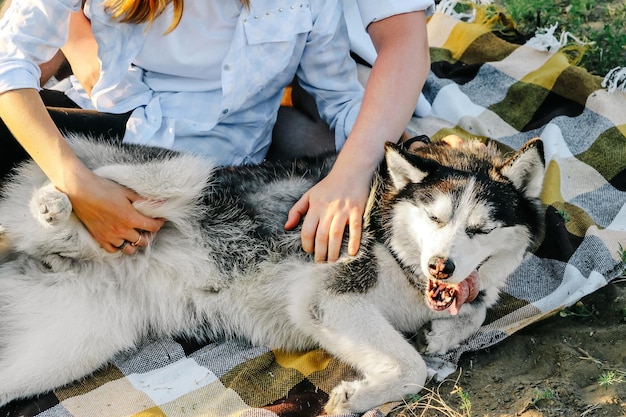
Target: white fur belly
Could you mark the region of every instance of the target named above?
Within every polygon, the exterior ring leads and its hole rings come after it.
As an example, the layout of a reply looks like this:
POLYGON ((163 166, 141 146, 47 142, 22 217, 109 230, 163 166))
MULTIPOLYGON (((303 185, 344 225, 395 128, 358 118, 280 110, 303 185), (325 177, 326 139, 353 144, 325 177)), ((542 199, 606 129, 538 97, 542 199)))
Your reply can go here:
POLYGON ((205 331, 213 338, 237 338, 246 340, 253 344, 288 350, 301 350, 317 347, 309 335, 311 325, 308 321, 307 309, 316 286, 311 284, 317 278, 310 275, 313 270, 309 264, 295 262, 284 262, 279 265, 271 264, 262 264, 259 269, 235 276, 229 286, 217 292, 195 291, 194 300, 199 312, 204 317, 205 331))

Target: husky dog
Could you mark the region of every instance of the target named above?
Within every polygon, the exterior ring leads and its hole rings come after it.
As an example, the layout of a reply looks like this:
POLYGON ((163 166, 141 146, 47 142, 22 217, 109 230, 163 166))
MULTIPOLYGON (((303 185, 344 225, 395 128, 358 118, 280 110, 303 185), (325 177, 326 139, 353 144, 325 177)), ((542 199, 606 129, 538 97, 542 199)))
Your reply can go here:
POLYGON ((173 335, 201 338, 240 338, 255 344, 293 351, 320 347, 361 372, 362 379, 343 382, 333 390, 325 409, 329 413, 359 412, 422 390, 428 370, 419 352, 403 336, 403 332, 415 332, 428 322, 433 322, 427 336, 428 352, 441 353, 459 345, 482 324, 488 307, 494 304, 506 279, 541 233, 542 213, 539 197, 544 169, 542 143, 535 139, 506 159, 493 147, 467 143, 456 149, 443 144, 429 144, 412 154, 393 144, 387 144, 385 158, 375 177, 367 206, 360 252, 354 257, 344 256, 334 263, 317 263, 300 248, 299 231, 284 231, 288 210, 305 191, 328 173, 334 157, 313 161, 219 169, 199 157, 149 148, 104 144, 82 138, 69 138, 77 154, 95 172, 130 188, 149 199, 136 205, 144 214, 167 219, 162 229, 137 254, 107 253, 96 243, 73 213, 68 197, 54 188, 34 163, 24 164, 6 185, 0 211, 6 249, 0 267, 0 404, 60 387, 95 371, 119 352, 133 348, 145 337, 173 335))

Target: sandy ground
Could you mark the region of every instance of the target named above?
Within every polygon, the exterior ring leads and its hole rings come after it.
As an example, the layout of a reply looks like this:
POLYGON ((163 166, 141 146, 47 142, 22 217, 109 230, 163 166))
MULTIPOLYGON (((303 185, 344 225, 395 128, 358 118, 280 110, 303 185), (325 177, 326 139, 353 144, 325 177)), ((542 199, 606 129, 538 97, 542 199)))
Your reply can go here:
MULTIPOLYGON (((615 280, 614 282, 584 298, 576 305, 562 313, 528 327, 489 349, 464 355, 461 360, 459 370, 441 385, 431 384, 431 389, 438 392, 440 400, 450 407, 450 411, 437 411, 434 399, 426 413, 415 404, 399 414, 406 416, 520 416, 525 417, 598 416, 615 417, 626 416, 626 280, 615 280), (603 377, 610 377, 611 384, 600 382, 603 377), (462 398, 466 399, 464 408, 462 398)), ((427 394, 417 404, 423 404, 432 397, 427 394)))

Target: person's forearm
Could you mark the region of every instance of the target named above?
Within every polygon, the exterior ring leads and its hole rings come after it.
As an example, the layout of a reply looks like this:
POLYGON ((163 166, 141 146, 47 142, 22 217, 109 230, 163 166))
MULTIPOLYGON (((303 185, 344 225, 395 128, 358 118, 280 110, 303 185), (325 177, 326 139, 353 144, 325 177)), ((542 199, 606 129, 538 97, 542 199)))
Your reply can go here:
POLYGON ((388 141, 397 141, 404 131, 414 111, 430 67, 429 53, 426 29, 426 20, 424 12, 414 12, 393 16, 371 24, 368 29, 378 53, 366 86, 362 107, 353 129, 342 151, 346 157, 357 157, 371 166, 379 162, 383 154, 383 142, 388 141))
POLYGON ((76 179, 88 170, 78 159, 51 119, 37 91, 33 89, 20 89, 0 94, 0 116, 9 129, 18 141, 54 184, 63 191, 70 192, 77 186, 76 179))
POLYGON ((59 72, 59 70, 65 61, 65 57, 61 50, 59 50, 50 61, 39 65, 41 72, 40 80, 40 84, 42 87, 54 76, 59 72))

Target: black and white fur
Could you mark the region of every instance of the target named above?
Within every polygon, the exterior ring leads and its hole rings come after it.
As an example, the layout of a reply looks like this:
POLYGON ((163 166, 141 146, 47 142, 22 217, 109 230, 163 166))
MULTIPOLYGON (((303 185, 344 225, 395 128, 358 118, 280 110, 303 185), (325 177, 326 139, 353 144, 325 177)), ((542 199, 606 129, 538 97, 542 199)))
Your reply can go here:
POLYGON ((326 160, 218 169, 201 158, 162 150, 105 144, 75 138, 70 141, 79 157, 99 174, 131 188, 149 200, 136 206, 141 212, 168 220, 147 246, 133 255, 107 253, 97 245, 73 213, 68 198, 54 188, 34 163, 25 164, 5 186, 0 212, 4 250, 0 267, 0 405, 58 387, 92 373, 119 352, 130 349, 147 336, 183 335, 200 338, 241 338, 252 343, 294 351, 321 347, 361 372, 363 379, 343 382, 333 390, 325 411, 329 413, 360 412, 420 391, 428 375, 421 355, 403 336, 403 332, 415 332, 427 322, 433 321, 427 337, 430 352, 444 352, 459 345, 483 323, 486 309, 496 301, 500 289, 540 233, 542 216, 539 202, 544 166, 541 141, 534 140, 508 158, 501 158, 494 148, 467 144, 457 149, 438 144, 428 145, 413 155, 390 143, 386 147, 386 157, 375 177, 366 213, 362 245, 357 257, 344 256, 337 263, 316 263, 300 248, 299 231, 283 230, 288 210, 306 190, 325 176, 333 163, 332 156, 326 160), (456 315, 430 309, 425 295, 433 256, 444 260, 455 269, 445 278, 446 284, 458 284, 473 271, 478 272, 479 296, 456 315))

